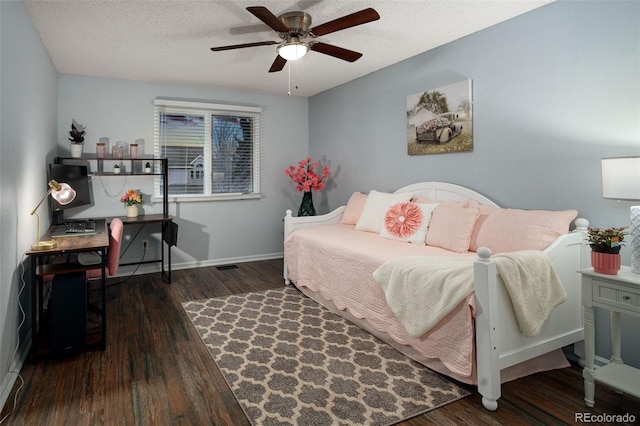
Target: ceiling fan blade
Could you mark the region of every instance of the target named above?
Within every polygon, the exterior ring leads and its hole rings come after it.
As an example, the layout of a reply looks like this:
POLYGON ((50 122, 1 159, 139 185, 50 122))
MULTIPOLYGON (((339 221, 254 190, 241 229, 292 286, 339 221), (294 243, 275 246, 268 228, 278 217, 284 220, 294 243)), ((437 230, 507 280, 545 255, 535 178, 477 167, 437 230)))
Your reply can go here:
POLYGON ((338 58, 349 62, 353 62, 357 60, 362 57, 362 53, 357 52, 325 43, 317 42, 311 45, 310 48, 311 50, 338 58))
POLYGON ((363 24, 380 19, 379 15, 373 8, 368 8, 328 22, 315 27, 310 30, 312 34, 318 37, 324 35, 337 31, 363 24))
POLYGON ((284 67, 287 61, 287 60, 283 58, 279 55, 277 55, 277 56, 269 70, 270 74, 272 72, 276 72, 281 71, 284 67))
POLYGON ((247 43, 241 44, 233 45, 217 47, 212 47, 211 50, 215 52, 218 51, 223 51, 235 49, 251 47, 278 44, 278 42, 274 41, 264 41, 262 42, 247 43))
POLYGON ((247 7, 246 9, 255 16, 266 24, 276 32, 281 32, 285 33, 289 32, 289 28, 282 22, 271 12, 265 7, 261 6, 255 6, 251 7, 247 7))

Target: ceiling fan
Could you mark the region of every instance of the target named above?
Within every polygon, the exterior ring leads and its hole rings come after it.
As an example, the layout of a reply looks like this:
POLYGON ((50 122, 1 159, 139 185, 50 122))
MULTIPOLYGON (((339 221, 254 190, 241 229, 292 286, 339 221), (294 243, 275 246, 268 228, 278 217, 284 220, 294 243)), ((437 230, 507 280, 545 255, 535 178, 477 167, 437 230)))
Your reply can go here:
POLYGON ((282 42, 272 41, 264 41, 217 47, 212 47, 211 50, 215 52, 243 48, 277 44, 278 55, 268 72, 277 72, 282 70, 288 60, 297 60, 311 50, 351 62, 358 60, 362 55, 361 53, 313 40, 316 38, 334 32, 377 20, 381 17, 374 9, 369 8, 359 11, 311 28, 312 18, 308 13, 299 11, 285 13, 277 17, 265 7, 259 6, 245 8, 251 13, 279 34, 282 42))

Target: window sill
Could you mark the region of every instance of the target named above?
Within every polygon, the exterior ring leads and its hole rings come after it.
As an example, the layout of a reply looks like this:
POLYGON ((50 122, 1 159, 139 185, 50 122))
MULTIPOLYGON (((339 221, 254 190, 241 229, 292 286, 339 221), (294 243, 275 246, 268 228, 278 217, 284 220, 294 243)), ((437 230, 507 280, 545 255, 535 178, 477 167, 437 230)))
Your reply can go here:
MULTIPOLYGON (((185 202, 189 203, 194 202, 206 202, 227 201, 261 199, 262 197, 260 193, 245 194, 236 194, 222 194, 218 195, 198 196, 168 196, 168 203, 181 203, 185 202)), ((162 197, 154 197, 154 201, 162 202, 162 197)))

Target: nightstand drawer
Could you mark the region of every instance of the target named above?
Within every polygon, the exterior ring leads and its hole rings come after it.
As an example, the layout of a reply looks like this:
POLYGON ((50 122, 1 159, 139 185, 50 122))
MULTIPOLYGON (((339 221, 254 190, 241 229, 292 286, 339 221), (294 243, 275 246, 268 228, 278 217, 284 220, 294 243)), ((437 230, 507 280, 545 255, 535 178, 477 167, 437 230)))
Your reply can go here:
POLYGON ((636 294, 623 291, 618 291, 618 302, 631 307, 635 307, 638 308, 639 306, 638 299, 638 295, 636 294))
POLYGON ((633 293, 633 289, 620 285, 608 282, 602 282, 594 279, 593 284, 593 299, 594 303, 606 304, 610 306, 632 311, 640 312, 640 305, 637 291, 633 293))

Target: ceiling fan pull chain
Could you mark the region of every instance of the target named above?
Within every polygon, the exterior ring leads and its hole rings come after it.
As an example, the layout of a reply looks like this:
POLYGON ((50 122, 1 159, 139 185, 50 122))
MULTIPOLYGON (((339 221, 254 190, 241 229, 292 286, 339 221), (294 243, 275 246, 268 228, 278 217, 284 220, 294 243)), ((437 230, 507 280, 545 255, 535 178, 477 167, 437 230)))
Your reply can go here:
POLYGON ((291 96, 291 61, 288 61, 288 95, 291 96))
MULTIPOLYGON (((291 96, 291 67, 294 66, 295 68, 296 66, 296 70, 294 70, 294 80, 296 76, 297 65, 297 61, 294 61, 294 64, 292 65, 290 60, 289 62, 288 60, 288 95, 291 96)), ((299 89, 299 85, 295 84, 294 88, 297 90, 299 89)))

